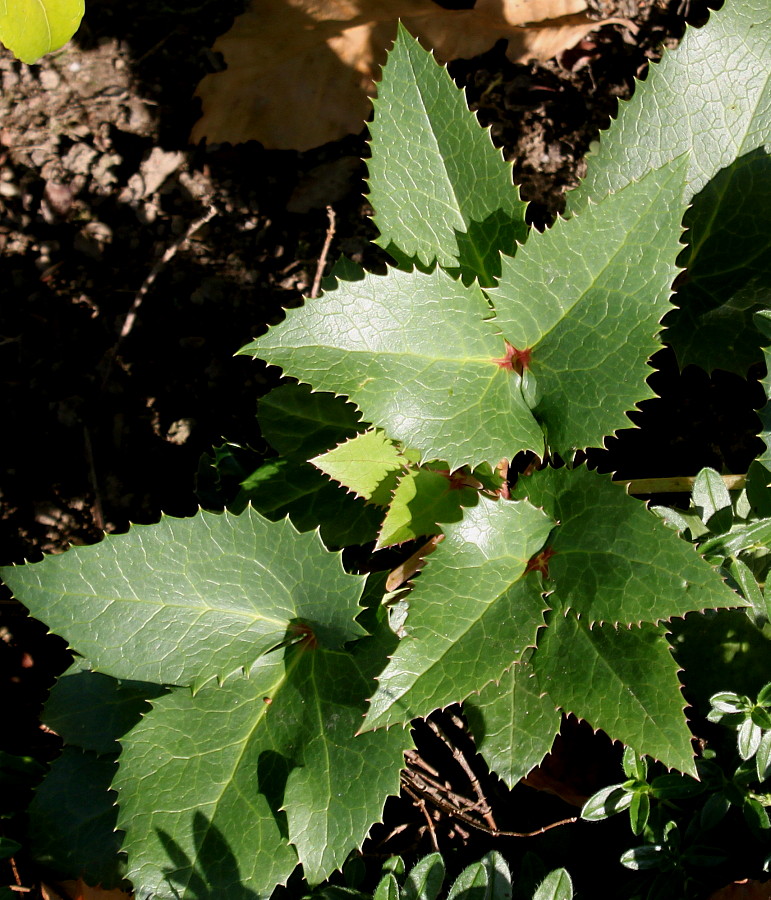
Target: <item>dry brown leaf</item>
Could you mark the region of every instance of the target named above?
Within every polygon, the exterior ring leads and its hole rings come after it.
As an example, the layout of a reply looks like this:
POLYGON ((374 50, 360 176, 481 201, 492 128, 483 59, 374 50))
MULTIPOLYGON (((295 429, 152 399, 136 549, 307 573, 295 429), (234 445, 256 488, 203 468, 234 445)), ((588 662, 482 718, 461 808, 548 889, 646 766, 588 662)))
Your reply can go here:
POLYGON ((771 881, 761 882, 750 880, 738 881, 724 887, 714 893, 710 896, 709 900, 770 900, 771 896, 771 881))
POLYGON ((43 900, 85 900, 132 900, 133 895, 118 889, 104 889, 100 887, 94 887, 87 885, 82 879, 61 881, 57 886, 60 891, 44 883, 40 885, 43 900))
POLYGON ((395 33, 398 19, 442 62, 485 52, 501 39, 509 39, 507 54, 513 62, 548 58, 574 46, 591 31, 614 19, 599 21, 588 18, 586 0, 478 0, 474 10, 445 10, 430 0, 253 0, 251 8, 237 18, 231 30, 219 38, 213 48, 224 55, 228 69, 204 78, 197 91, 203 102, 203 114, 192 133, 192 141, 226 142, 260 141, 266 148, 306 150, 361 130, 370 108, 369 98, 375 94, 375 81, 395 33))

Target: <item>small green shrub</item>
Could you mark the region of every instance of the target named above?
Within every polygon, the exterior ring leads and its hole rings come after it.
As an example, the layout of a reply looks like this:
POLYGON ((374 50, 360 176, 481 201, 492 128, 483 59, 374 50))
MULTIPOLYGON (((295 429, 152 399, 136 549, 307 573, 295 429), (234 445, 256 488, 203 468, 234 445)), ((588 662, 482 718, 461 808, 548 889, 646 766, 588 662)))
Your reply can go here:
MULTIPOLYGON (((362 842, 398 785, 411 720, 462 701, 481 755, 506 784, 513 785, 548 753, 564 712, 574 713, 642 755, 689 775, 698 773, 667 621, 697 611, 742 606, 766 614, 751 589, 738 594, 703 556, 733 558, 767 540, 767 530, 695 547, 610 480, 576 463, 575 450, 600 446, 651 391, 645 380, 662 330, 685 362, 704 355, 710 366, 741 367, 768 342, 751 316, 765 305, 769 286, 768 167, 770 20, 766 0, 731 2, 652 71, 605 137, 582 185, 569 197, 568 215, 543 234, 528 228, 510 173, 443 70, 402 30, 385 69, 372 130, 371 195, 382 244, 399 264, 380 277, 341 261, 321 295, 241 351, 277 365, 293 380, 262 400, 259 416, 265 436, 281 455, 245 478, 233 512, 167 519, 31 565, 4 570, 3 577, 27 607, 82 655, 53 690, 45 715, 67 744, 37 797, 36 856, 112 884, 126 874, 141 898, 263 897, 300 866, 310 885, 322 883, 362 842), (431 537, 425 568, 411 587, 347 570, 339 547, 398 544, 431 537), (63 832, 52 811, 73 800, 90 803, 94 829, 63 832), (546 462, 508 487, 506 464, 521 451, 546 462), (126 866, 104 838, 117 820, 126 866), (670 303, 673 280, 685 270, 677 304, 670 303), (78 847, 63 865, 61 847, 78 847)), ((717 494, 710 527, 724 509, 717 494)))

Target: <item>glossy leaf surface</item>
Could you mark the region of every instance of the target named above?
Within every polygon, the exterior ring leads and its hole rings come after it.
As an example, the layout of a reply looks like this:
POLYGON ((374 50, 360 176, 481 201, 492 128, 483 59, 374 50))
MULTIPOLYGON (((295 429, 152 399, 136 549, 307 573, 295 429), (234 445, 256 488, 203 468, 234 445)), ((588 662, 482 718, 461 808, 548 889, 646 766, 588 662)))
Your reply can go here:
POLYGON ((445 538, 434 552, 410 597, 406 633, 378 680, 378 688, 371 701, 364 727, 372 728, 409 720, 463 699, 495 679, 535 641, 536 630, 542 625, 545 605, 535 576, 524 577, 527 563, 545 541, 554 523, 547 515, 526 502, 493 501, 482 497, 477 506, 466 510, 462 521, 445 529, 445 538))
POLYGON ((401 27, 378 89, 371 135, 379 150, 369 162, 370 201, 376 212, 375 221, 381 233, 378 242, 387 249, 396 248, 399 255, 417 259, 425 267, 437 262, 443 267, 458 268, 465 274, 478 277, 483 285, 490 285, 500 270, 499 251, 513 253, 517 241, 523 241, 528 231, 523 218, 525 207, 512 184, 511 169, 468 111, 463 93, 454 86, 449 74, 401 27))
POLYGON ((136 526, 125 535, 108 535, 102 543, 47 557, 36 565, 3 569, 3 577, 14 591, 23 595, 26 606, 102 671, 117 677, 168 684, 200 684, 215 676, 225 676, 244 666, 249 667, 258 657, 286 639, 292 622, 307 622, 323 646, 335 647, 364 633, 355 622, 363 580, 345 573, 339 558, 325 550, 316 534, 299 534, 287 520, 271 523, 249 508, 240 516, 201 513, 192 519, 165 518, 155 526, 136 526))
POLYGON ((671 286, 677 271, 675 260, 680 250, 681 220, 685 207, 681 200, 687 156, 649 174, 567 221, 560 219, 546 233, 534 233, 513 259, 504 256, 500 285, 489 292, 496 311, 495 323, 511 346, 528 353, 528 373, 535 378, 540 399, 536 407, 537 417, 544 423, 549 446, 566 456, 573 447, 602 446, 603 438, 630 424, 625 414, 654 392, 644 382, 650 371, 647 360, 661 345, 656 339, 662 316, 668 311, 671 286))
POLYGON ((247 677, 234 677, 219 687, 205 686, 195 695, 181 688, 155 702, 153 710, 123 742, 121 765, 115 784, 121 795, 119 826, 127 831, 125 846, 129 854, 129 874, 138 893, 154 892, 160 897, 264 896, 289 877, 299 858, 307 880, 316 884, 342 864, 351 850, 360 845, 372 823, 380 818, 386 797, 397 792, 404 750, 411 746, 409 732, 394 728, 386 734, 356 735, 373 673, 382 663, 386 646, 371 638, 358 643, 354 654, 315 649, 306 644, 264 656, 247 677))
POLYGON ((360 408, 365 419, 383 428, 388 436, 420 451, 425 459, 444 459, 452 469, 510 456, 521 449, 542 450, 543 435, 522 395, 519 375, 496 363, 505 356, 505 343, 488 320, 492 310, 478 287, 466 287, 440 270, 427 274, 392 269, 387 276, 367 275, 357 282, 340 282, 337 289, 288 312, 286 320, 240 351, 282 367, 287 374, 313 384, 318 389, 346 395, 360 408))

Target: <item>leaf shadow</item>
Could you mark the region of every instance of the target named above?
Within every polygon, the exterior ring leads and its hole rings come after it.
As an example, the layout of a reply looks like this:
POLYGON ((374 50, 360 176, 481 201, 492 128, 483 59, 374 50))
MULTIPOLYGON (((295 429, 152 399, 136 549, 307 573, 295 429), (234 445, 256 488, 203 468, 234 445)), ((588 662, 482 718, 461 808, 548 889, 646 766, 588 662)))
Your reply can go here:
POLYGON ((222 833, 202 812, 196 811, 193 818, 193 837, 196 849, 195 859, 191 860, 177 842, 165 831, 157 828, 157 834, 172 864, 163 870, 170 889, 174 896, 188 900, 219 900, 223 897, 233 900, 260 900, 260 895, 242 884, 237 861, 222 833))
POLYGON ((771 243, 767 223, 767 211, 771 198, 771 156, 761 147, 743 155, 717 173, 695 197, 684 218, 687 243, 677 262, 687 270, 680 278, 673 301, 677 306, 664 318, 665 338, 677 354, 682 367, 691 362, 709 370, 718 367, 743 374, 752 362, 760 361, 764 339, 753 322, 754 312, 771 305, 771 243))
MULTIPOLYGON (((443 267, 453 278, 460 278, 465 285, 470 285, 477 278, 482 287, 493 287, 501 275, 501 253, 514 257, 519 242, 524 242, 527 236, 528 228, 524 222, 503 209, 497 209, 483 220, 470 222, 467 231, 454 230, 458 267, 443 267)), ((427 265, 417 257, 408 256, 392 242, 380 245, 391 257, 397 267, 405 271, 417 270, 426 273, 432 272, 436 264, 436 257, 427 265)))

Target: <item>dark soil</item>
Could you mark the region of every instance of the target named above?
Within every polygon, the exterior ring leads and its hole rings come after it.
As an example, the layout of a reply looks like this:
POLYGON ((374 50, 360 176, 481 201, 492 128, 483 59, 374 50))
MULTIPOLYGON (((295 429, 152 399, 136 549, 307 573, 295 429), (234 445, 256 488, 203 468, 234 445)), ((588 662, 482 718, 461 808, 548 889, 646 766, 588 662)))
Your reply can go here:
MULTIPOLYGON (((181 0, 93 0, 75 44, 29 68, 0 54, 0 253, 2 258, 0 340, 2 446, 0 452, 0 563, 20 563, 140 522, 155 522, 161 513, 188 516, 196 509, 195 477, 200 456, 223 439, 262 449, 254 413, 257 399, 277 381, 277 373, 234 353, 310 288, 327 230, 326 204, 334 207, 337 223, 329 261, 343 253, 371 268, 384 266, 364 192, 366 141, 360 134, 306 153, 264 150, 258 145, 191 147, 186 139, 199 111, 193 95, 198 80, 221 64, 209 47, 242 8, 241 0, 208 0, 193 8, 181 0), (184 241, 192 223, 214 208, 216 214, 184 241), (136 320, 122 341, 119 335, 135 302, 136 320)), ((674 46, 683 31, 685 12, 694 20, 707 16, 704 1, 627 0, 598 4, 598 12, 631 15, 639 31, 610 25, 559 59, 536 65, 512 65, 499 46, 475 60, 454 62, 449 69, 509 159, 536 226, 549 223, 582 173, 584 154, 663 46, 674 46)), ((625 432, 592 462, 627 477, 694 473, 703 465, 743 472, 755 453, 753 408, 763 401, 756 387, 728 374, 680 373, 665 351, 655 385, 663 400, 648 402, 637 420, 644 428, 625 432)), ((67 650, 4 594, 0 607, 0 685, 5 723, 0 750, 46 758, 56 752, 56 740, 38 728, 38 713, 47 686, 67 664, 67 650)), ((414 811, 407 800, 391 806, 381 839, 414 811)))

